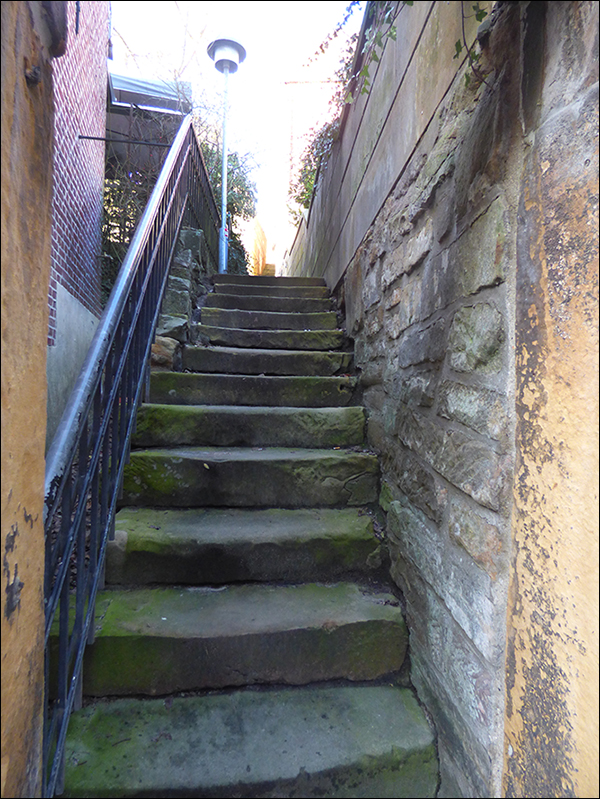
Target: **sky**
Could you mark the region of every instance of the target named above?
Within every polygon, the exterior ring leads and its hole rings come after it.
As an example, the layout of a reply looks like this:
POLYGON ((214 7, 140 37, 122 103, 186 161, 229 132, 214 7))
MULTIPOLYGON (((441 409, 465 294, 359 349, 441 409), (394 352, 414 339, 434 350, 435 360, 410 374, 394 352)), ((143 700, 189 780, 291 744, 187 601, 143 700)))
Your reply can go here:
POLYGON ((311 60, 321 44, 343 19, 348 0, 308 2, 158 2, 142 4, 123 0, 111 2, 113 57, 109 67, 113 72, 141 77, 172 79, 176 75, 192 84, 195 101, 215 108, 220 121, 224 80, 207 54, 208 43, 218 38, 235 39, 247 50, 246 59, 229 79, 229 107, 227 127, 229 149, 250 155, 258 195, 257 216, 267 235, 267 262, 280 263, 285 250, 291 246, 294 233, 286 207, 291 154, 297 159, 303 150, 306 133, 327 120, 329 99, 333 88, 330 81, 338 64, 346 38, 359 29, 365 4, 361 4, 325 56, 311 60))

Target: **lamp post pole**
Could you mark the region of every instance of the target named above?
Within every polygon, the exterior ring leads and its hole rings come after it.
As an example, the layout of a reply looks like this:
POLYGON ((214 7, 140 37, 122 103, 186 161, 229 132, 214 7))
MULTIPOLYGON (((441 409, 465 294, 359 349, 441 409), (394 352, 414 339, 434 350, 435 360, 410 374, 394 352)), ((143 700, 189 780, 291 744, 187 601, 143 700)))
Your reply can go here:
POLYGON ((218 270, 220 274, 227 272, 228 250, 228 244, 226 231, 227 219, 227 139, 226 135, 227 125, 227 104, 229 69, 229 65, 225 64, 223 71, 224 77, 224 99, 223 114, 222 137, 222 186, 221 209, 221 223, 219 245, 219 265, 218 270))
POLYGON ((246 58, 246 51, 240 44, 230 39, 217 39, 210 44, 207 51, 209 56, 215 63, 216 69, 224 74, 224 96, 222 142, 222 186, 221 209, 221 225, 219 241, 219 273, 227 273, 227 265, 228 243, 226 234, 227 220, 227 110, 229 74, 237 71, 239 64, 246 58))

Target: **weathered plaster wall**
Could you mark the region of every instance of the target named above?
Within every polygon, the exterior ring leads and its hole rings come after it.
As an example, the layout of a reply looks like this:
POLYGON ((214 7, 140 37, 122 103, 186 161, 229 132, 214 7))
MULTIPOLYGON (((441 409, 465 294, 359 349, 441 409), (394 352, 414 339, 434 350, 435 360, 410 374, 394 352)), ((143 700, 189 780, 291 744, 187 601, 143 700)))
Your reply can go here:
MULTIPOLYGON (((48 319, 47 296, 50 267, 53 115, 52 70, 47 47, 58 47, 39 2, 2 2, 1 20, 2 36, 2 191, 1 214, 2 279, 2 506, 2 699, 2 797, 31 797, 40 795, 43 694, 44 616, 43 593, 44 549, 43 518, 44 454, 46 411, 46 339, 48 319)), ((59 15, 61 3, 54 3, 55 10, 59 15)))
POLYGON ((528 146, 520 190, 517 260, 516 349, 516 467, 514 487, 513 548, 507 660, 506 759, 505 790, 507 796, 598 796, 598 206, 598 3, 540 3, 534 26, 525 30, 525 53, 539 42, 543 51, 537 86, 523 83, 524 130, 528 146))
POLYGON ((413 681, 436 722, 441 766, 440 796, 595 796, 597 792, 597 370, 597 128, 597 3, 497 3, 488 36, 481 41, 488 86, 475 80, 468 87, 452 59, 461 3, 421 4, 399 10, 397 45, 388 41, 369 96, 354 104, 290 259, 290 273, 323 274, 344 308, 369 416, 369 442, 381 452, 383 491, 393 576, 404 594, 410 631, 413 681))

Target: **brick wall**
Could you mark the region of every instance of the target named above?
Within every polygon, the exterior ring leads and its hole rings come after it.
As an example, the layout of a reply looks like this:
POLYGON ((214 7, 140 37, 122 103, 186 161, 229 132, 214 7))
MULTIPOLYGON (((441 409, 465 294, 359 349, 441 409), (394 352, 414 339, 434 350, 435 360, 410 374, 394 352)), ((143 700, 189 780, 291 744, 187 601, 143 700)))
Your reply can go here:
POLYGON ((68 2, 68 39, 66 54, 54 64, 55 108, 55 165, 53 207, 52 263, 48 298, 49 308, 48 346, 56 343, 56 317, 57 287, 59 283, 89 311, 100 316, 101 248, 101 226, 104 171, 104 142, 78 139, 80 135, 105 137, 107 57, 109 30, 109 2, 68 2))

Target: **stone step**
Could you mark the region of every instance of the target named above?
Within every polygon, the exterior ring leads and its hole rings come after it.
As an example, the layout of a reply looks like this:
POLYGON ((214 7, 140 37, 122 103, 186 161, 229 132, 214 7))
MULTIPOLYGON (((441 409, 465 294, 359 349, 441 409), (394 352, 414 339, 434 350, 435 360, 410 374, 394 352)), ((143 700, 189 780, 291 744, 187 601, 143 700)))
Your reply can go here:
POLYGON ((365 427, 365 410, 356 406, 334 408, 244 407, 230 405, 209 406, 146 404, 138 411, 136 431, 132 443, 135 448, 148 447, 166 447, 182 445, 199 446, 241 446, 256 447, 263 446, 322 448, 360 446, 364 443, 365 427))
POLYGON ((307 509, 293 510, 271 509, 199 509, 169 510, 153 508, 123 508, 116 516, 115 540, 108 543, 106 581, 110 585, 137 585, 160 584, 190 585, 250 582, 282 582, 321 581, 372 576, 381 563, 380 541, 375 537, 372 518, 360 509, 307 509))
POLYGON ((225 309, 202 307, 201 312, 201 324, 212 326, 245 329, 302 330, 333 330, 337 328, 337 318, 335 312, 309 313, 284 313, 261 311, 229 310, 225 309))
POLYGON ((315 686, 264 691, 240 690, 206 696, 147 700, 121 699, 93 704, 72 715, 66 746, 65 797, 154 796, 241 797, 434 797, 437 786, 437 764, 434 737, 412 691, 389 686, 342 686, 337 688, 315 686))
POLYGON ((254 310, 280 312, 294 312, 305 313, 330 311, 332 306, 331 300, 327 298, 311 298, 255 294, 228 294, 215 292, 207 295, 203 307, 215 307, 225 309, 254 310))
POLYGON ((379 468, 376 456, 370 453, 339 450, 316 449, 224 447, 174 447, 176 448, 133 451, 124 470, 123 497, 121 505, 165 507, 276 507, 287 508, 361 506, 377 501, 379 468))
POLYGON ((340 330, 302 330, 298 331, 290 330, 247 330, 205 325, 193 325, 192 330, 192 339, 205 339, 217 345, 246 348, 299 349, 306 350, 336 350, 344 344, 344 333, 340 330))
POLYGON ((227 405, 313 407, 338 407, 347 405, 351 402, 357 383, 356 377, 338 376, 257 376, 171 372, 153 372, 150 381, 150 402, 169 404, 227 405))
POLYGON ((288 287, 327 286, 323 278, 310 277, 264 276, 242 275, 218 274, 213 277, 214 285, 233 284, 249 286, 272 286, 277 287, 284 286, 288 287))
POLYGON ((82 689, 87 696, 162 695, 185 691, 265 684, 299 685, 332 679, 371 680, 399 670, 404 662, 408 636, 398 600, 389 593, 375 593, 352 583, 312 583, 292 586, 256 584, 218 587, 162 587, 104 590, 97 595, 94 642, 85 650, 82 689))
POLYGON ((346 373, 350 370, 352 362, 352 353, 297 350, 280 350, 218 347, 186 346, 183 351, 182 358, 183 369, 198 372, 209 372, 250 375, 335 375, 339 373, 346 373))
POLYGON ((272 297, 284 297, 325 299, 330 300, 330 293, 327 287, 314 285, 304 286, 273 285, 269 286, 261 285, 243 284, 239 285, 233 284, 216 284, 214 287, 214 293, 219 294, 223 294, 249 296, 261 296, 268 295, 272 297))

